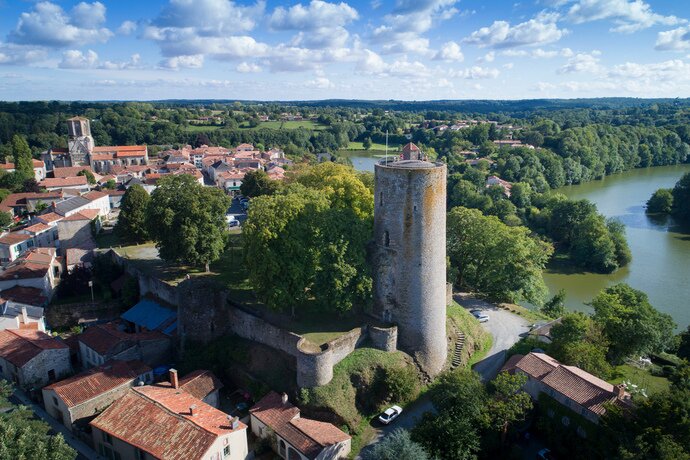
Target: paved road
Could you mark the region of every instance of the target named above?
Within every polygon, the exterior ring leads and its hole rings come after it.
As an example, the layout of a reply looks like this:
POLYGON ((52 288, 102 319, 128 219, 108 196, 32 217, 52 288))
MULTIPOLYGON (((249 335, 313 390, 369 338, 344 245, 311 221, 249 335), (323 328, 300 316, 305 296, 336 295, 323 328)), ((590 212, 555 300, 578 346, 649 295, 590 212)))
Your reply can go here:
POLYGON ((105 460, 105 458, 99 455, 89 446, 72 435, 65 426, 52 417, 39 405, 35 403, 22 392, 16 389, 11 397, 12 402, 24 405, 28 407, 40 418, 49 424, 54 432, 62 434, 67 444, 74 448, 78 453, 77 460, 105 460))
MULTIPOLYGON (((480 325, 493 336, 493 344, 486 358, 474 365, 473 369, 481 375, 484 382, 493 379, 498 373, 505 360, 505 351, 518 341, 529 329, 529 323, 520 316, 497 308, 492 304, 465 294, 455 294, 455 300, 467 309, 479 309, 485 311, 490 317, 489 321, 480 325)), ((397 428, 412 429, 418 422, 425 412, 433 412, 434 408, 428 396, 424 395, 405 409, 403 413, 391 426, 377 426, 377 435, 361 452, 365 452, 397 428)))
POLYGON ((493 344, 485 359, 474 365, 473 369, 481 375, 484 381, 492 380, 498 373, 505 360, 506 350, 519 341, 521 337, 529 331, 529 322, 518 315, 499 309, 492 304, 463 293, 454 295, 455 300, 468 310, 478 309, 488 313, 490 320, 480 325, 493 336, 493 344))

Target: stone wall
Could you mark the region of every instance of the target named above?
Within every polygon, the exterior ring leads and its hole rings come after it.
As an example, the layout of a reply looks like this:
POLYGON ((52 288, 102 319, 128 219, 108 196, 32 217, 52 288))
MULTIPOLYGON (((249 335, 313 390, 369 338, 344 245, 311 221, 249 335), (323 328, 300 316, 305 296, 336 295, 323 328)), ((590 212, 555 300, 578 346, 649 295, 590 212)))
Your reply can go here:
POLYGON ((41 388, 49 383, 48 372, 52 369, 55 373, 55 381, 59 381, 65 377, 71 372, 70 351, 67 347, 58 349, 45 349, 19 369, 19 385, 25 388, 32 387, 37 388, 41 388))
POLYGON ((93 304, 89 302, 84 303, 60 304, 51 305, 47 308, 45 313, 46 319, 46 326, 50 329, 69 327, 79 324, 86 323, 97 320, 112 319, 118 318, 120 314, 120 305, 118 301, 105 302, 93 304))
POLYGON ((386 328, 374 326, 370 326, 368 331, 372 344, 373 348, 379 349, 388 352, 392 352, 397 350, 397 337, 398 335, 397 326, 393 326, 386 328))

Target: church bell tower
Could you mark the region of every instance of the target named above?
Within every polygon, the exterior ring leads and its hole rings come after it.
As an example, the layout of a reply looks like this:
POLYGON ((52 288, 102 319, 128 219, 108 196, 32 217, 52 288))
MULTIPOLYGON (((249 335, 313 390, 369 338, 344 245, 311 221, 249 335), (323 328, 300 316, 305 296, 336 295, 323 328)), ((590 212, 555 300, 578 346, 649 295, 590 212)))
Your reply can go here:
POLYGON ((90 124, 88 118, 78 117, 68 119, 68 144, 71 166, 76 166, 89 165, 94 145, 94 141, 91 135, 90 128, 90 124))

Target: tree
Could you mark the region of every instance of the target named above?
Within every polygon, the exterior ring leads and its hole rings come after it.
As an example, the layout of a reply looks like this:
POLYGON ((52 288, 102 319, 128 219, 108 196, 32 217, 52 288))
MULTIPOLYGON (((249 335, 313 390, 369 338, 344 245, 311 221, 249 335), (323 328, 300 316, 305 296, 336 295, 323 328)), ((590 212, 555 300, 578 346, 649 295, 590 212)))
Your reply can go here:
POLYGON ((368 151, 372 146, 372 141, 370 137, 366 137, 363 142, 363 148, 368 151))
POLYGON ((149 236, 147 225, 147 211, 150 201, 150 197, 148 193, 141 185, 135 184, 130 187, 125 193, 122 200, 118 220, 114 230, 120 240, 133 243, 138 243, 146 241, 149 236))
POLYGON ((610 343, 609 356, 613 362, 621 362, 624 358, 632 356, 642 356, 651 353, 664 351, 670 344, 673 338, 673 331, 675 324, 670 316, 659 312, 649 303, 647 295, 641 291, 634 289, 624 282, 602 290, 592 302, 595 313, 593 319, 601 327, 604 334, 610 343))
POLYGON ((646 203, 646 213, 653 213, 666 214, 670 213, 673 207, 673 198, 672 189, 657 189, 646 203))
POLYGON ((74 460, 77 456, 77 452, 68 445, 61 434, 50 435, 50 426, 41 420, 35 419, 34 412, 20 405, 12 411, 0 415, 0 459, 34 459, 57 460, 74 460))
POLYGON ((115 180, 113 179, 109 179, 102 187, 102 188, 112 190, 116 189, 117 185, 115 180))
POLYGON ((521 389, 527 383, 527 376, 523 374, 516 374, 512 375, 506 372, 502 372, 491 382, 490 389, 490 396, 486 406, 487 423, 489 427, 501 432, 501 439, 504 444, 510 425, 516 422, 524 420, 527 414, 533 407, 530 395, 521 389))
POLYGON ((540 311, 547 316, 551 318, 558 318, 564 315, 565 311, 565 302, 566 292, 564 289, 560 289, 555 295, 540 308, 540 311))
POLYGON ((690 361, 690 326, 688 326, 686 330, 679 334, 679 344, 677 352, 678 356, 687 360, 690 361))
POLYGON ((9 191, 11 190, 6 189, 0 189, 0 202, 2 201, 13 192, 9 191))
POLYGON ((27 179, 31 179, 35 177, 33 167, 33 161, 30 148, 25 138, 19 135, 14 135, 11 141, 15 167, 15 172, 20 176, 22 181, 27 179))
POLYGON ((147 210, 147 227, 150 235, 155 242, 161 258, 169 263, 182 263, 199 266, 205 263, 207 270, 210 263, 218 259, 225 247, 227 226, 225 216, 231 200, 221 190, 202 186, 195 177, 187 174, 166 176, 160 180, 156 189, 152 194, 147 210))
POLYGON ((412 440, 408 431, 401 429, 397 429, 369 448, 364 450, 361 454, 362 460, 426 460, 430 458, 421 445, 412 440))
POLYGON ((611 373, 611 367, 606 359, 608 348, 608 342, 604 336, 600 326, 594 322, 592 318, 580 312, 574 312, 563 315, 560 322, 552 327, 551 332, 552 342, 550 346, 550 354, 564 364, 576 366, 601 378, 608 378, 611 373))
POLYGON ((243 196, 254 198, 255 197, 263 195, 271 195, 275 193, 278 187, 277 181, 270 179, 267 173, 260 169, 253 170, 246 173, 243 179, 240 187, 240 191, 243 196))
POLYGON ((456 206, 449 212, 447 220, 447 251, 454 274, 454 280, 459 287, 478 291, 503 301, 516 301, 522 299, 538 304, 542 303, 547 292, 542 276, 542 271, 552 252, 551 245, 531 236, 528 229, 524 227, 509 227, 493 216, 483 216, 480 211, 456 206))
POLYGON ((13 223, 13 219, 10 213, 2 211, 0 211, 0 228, 4 228, 3 229, 8 227, 13 223))
POLYGON ((271 307, 276 309, 291 308, 294 316, 296 307, 311 299, 324 311, 343 312, 351 309, 353 305, 366 302, 371 291, 370 268, 366 261, 366 246, 371 236, 373 213, 373 194, 350 167, 329 163, 323 163, 300 172, 293 178, 293 182, 274 195, 257 197, 252 202, 243 231, 245 246, 245 257, 250 279, 259 297, 271 307))
POLYGON ((87 178, 87 182, 91 185, 92 185, 96 184, 96 180, 94 174, 90 171, 86 169, 84 169, 77 174, 77 176, 84 176, 87 178))
POLYGON ((690 223, 690 173, 686 173, 675 185, 672 191, 673 198, 672 213, 676 218, 685 223, 690 223))

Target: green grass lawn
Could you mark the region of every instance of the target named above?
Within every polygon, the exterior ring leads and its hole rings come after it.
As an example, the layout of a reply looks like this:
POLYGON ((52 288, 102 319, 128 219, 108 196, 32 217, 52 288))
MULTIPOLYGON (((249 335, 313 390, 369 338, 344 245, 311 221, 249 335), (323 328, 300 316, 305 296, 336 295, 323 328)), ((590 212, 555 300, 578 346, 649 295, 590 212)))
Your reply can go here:
POLYGON ((205 132, 217 130, 223 128, 223 126, 221 125, 194 125, 190 124, 184 128, 186 132, 191 132, 195 133, 200 132, 205 132))
POLYGON ((613 378, 607 380, 614 385, 622 383, 624 381, 628 381, 634 384, 638 385, 638 387, 646 389, 648 395, 658 393, 668 389, 670 384, 667 378, 654 376, 646 370, 627 364, 614 367, 613 378))
POLYGON ((308 130, 313 130, 317 131, 326 129, 327 127, 309 120, 303 120, 301 121, 272 121, 262 122, 255 128, 250 128, 247 122, 241 124, 239 128, 248 129, 280 129, 291 130, 299 128, 304 128, 308 130))
MULTIPOLYGON (((349 143, 346 149, 342 149, 348 151, 352 150, 359 151, 371 152, 378 151, 385 152, 385 144, 377 143, 373 143, 369 150, 365 150, 362 142, 353 142, 355 141, 349 143)), ((399 148, 398 144, 389 143, 388 148, 389 153, 395 152, 399 148)))

